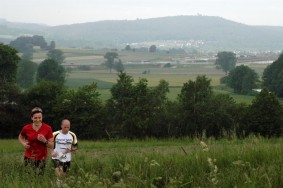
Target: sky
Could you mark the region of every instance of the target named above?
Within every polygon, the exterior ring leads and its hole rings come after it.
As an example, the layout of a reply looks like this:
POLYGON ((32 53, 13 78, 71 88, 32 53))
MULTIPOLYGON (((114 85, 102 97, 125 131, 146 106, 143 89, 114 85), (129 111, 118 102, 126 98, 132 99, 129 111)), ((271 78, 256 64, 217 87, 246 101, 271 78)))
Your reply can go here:
POLYGON ((216 16, 244 24, 253 25, 283 26, 283 5, 282 0, 0 0, 0 18, 5 19, 11 22, 19 22, 45 24, 51 26, 79 23, 93 22, 105 20, 131 20, 153 18, 170 16, 191 15, 216 16))

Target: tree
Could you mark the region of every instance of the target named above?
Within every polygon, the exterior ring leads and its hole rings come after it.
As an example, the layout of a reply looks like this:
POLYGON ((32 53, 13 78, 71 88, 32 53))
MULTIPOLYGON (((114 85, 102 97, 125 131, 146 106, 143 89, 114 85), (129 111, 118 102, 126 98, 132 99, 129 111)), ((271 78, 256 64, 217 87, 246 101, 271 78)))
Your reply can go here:
POLYGON ((204 124, 203 130, 205 130, 206 136, 206 137, 210 137, 221 138, 225 136, 231 137, 234 133, 234 128, 236 125, 236 114, 237 116, 236 104, 235 100, 230 96, 227 94, 215 94, 211 96, 211 98, 206 102, 205 106, 205 110, 199 113, 203 113, 203 126, 204 124))
POLYGON ((264 88, 256 97, 252 102, 252 103, 249 108, 247 116, 247 120, 249 128, 249 133, 259 134, 266 137, 278 136, 282 135, 283 123, 283 110, 281 105, 279 101, 274 94, 269 92, 268 89, 264 88))
POLYGON ((33 46, 30 44, 26 46, 25 51, 23 51, 23 53, 21 57, 21 59, 26 60, 32 60, 33 58, 33 46))
POLYGON ((18 126, 14 124, 20 123, 19 118, 21 118, 20 111, 19 103, 21 96, 20 90, 16 83, 17 67, 20 59, 17 54, 17 50, 7 45, 0 43, 0 115, 0 137, 2 138, 6 137, 13 138, 15 131, 18 126), (17 118, 14 114, 18 114, 17 118))
POLYGON ((36 81, 38 82, 43 81, 43 80, 56 82, 63 83, 65 82, 65 68, 56 61, 51 59, 47 59, 45 60, 39 64, 37 73, 36 77, 36 81))
POLYGON ((128 43, 125 47, 125 48, 126 51, 130 51, 131 49, 131 47, 128 43))
POLYGON ((169 102, 167 95, 168 92, 169 94, 169 84, 168 82, 164 80, 160 80, 158 85, 156 87, 150 88, 148 100, 149 105, 150 103, 152 113, 151 114, 152 118, 149 119, 148 124, 149 122, 147 134, 150 137, 157 137, 157 138, 170 136, 171 130, 171 122, 176 123, 174 120, 172 120, 174 116, 169 110, 172 105, 173 104, 169 102))
POLYGON ((124 67, 121 60, 119 58, 118 62, 115 62, 114 67, 114 69, 118 72, 124 71, 124 67))
POLYGON ((111 91, 111 97, 107 102, 106 106, 108 114, 111 114, 108 119, 107 128, 109 128, 113 133, 118 134, 125 136, 127 134, 124 129, 127 125, 127 121, 130 121, 130 111, 131 111, 130 107, 132 104, 132 96, 134 95, 133 84, 134 81, 132 77, 123 72, 119 72, 118 74, 119 80, 118 78, 117 83, 112 86, 111 91))
POLYGON ((17 72, 17 68, 20 58, 17 54, 17 50, 13 48, 8 45, 3 45, 5 44, 0 43, 0 79, 2 82, 6 82, 15 83, 16 81, 17 72))
POLYGON ((99 98, 100 94, 97 91, 97 87, 96 83, 92 83, 81 87, 75 90, 71 89, 65 90, 61 95, 57 97, 56 103, 54 106, 53 111, 55 114, 55 118, 58 122, 56 123, 59 124, 61 119, 65 117, 71 120, 72 124, 72 129, 76 132, 78 136, 85 138, 85 139, 104 138, 106 134, 104 129, 104 125, 101 120, 104 119, 103 114, 103 108, 101 99, 99 98))
POLYGON ((14 83, 6 82, 2 82, 4 81, 0 80, 0 131, 0 138, 15 138, 15 137, 18 133, 18 131, 23 124, 24 117, 23 112, 25 109, 23 105, 21 105, 22 94, 18 86, 14 83))
POLYGON ((35 46, 40 46, 41 49, 47 49, 47 44, 43 36, 35 35, 31 37, 29 36, 21 36, 10 42, 10 45, 16 49, 20 52, 24 53, 27 49, 28 48, 35 46))
POLYGON ((182 86, 181 92, 178 96, 178 101, 180 105, 180 111, 179 109, 180 117, 180 121, 179 134, 183 136, 188 135, 193 136, 202 134, 204 123, 206 121, 205 117, 205 113, 207 110, 206 104, 210 99, 212 95, 212 89, 210 85, 211 80, 210 80, 204 76, 197 76, 196 81, 189 81, 182 86))
POLYGON ((212 95, 212 89, 210 85, 211 80, 210 80, 205 76, 197 76, 196 81, 192 81, 190 80, 186 83, 184 83, 183 88, 182 86, 181 92, 178 96, 179 101, 183 104, 185 108, 187 107, 191 108, 193 105, 194 104, 204 101, 212 95))
POLYGON ((262 79, 263 81, 263 86, 267 88, 271 91, 275 93, 277 96, 282 97, 283 97, 283 54, 281 54, 278 59, 271 64, 266 67, 263 73, 262 79))
POLYGON ((23 88, 27 88, 33 85, 34 83, 35 78, 35 74, 37 70, 38 65, 35 63, 31 61, 27 60, 21 60, 19 64, 17 76, 17 82, 19 86, 23 88))
POLYGON ((162 81, 157 88, 148 88, 146 79, 140 79, 135 85, 133 78, 125 73, 123 72, 118 73, 119 78, 116 85, 115 83, 111 89, 112 96, 107 102, 107 111, 109 115, 110 113, 108 126, 109 130, 112 130, 112 134, 130 138, 144 138, 151 135, 148 130, 153 130, 151 126, 155 124, 158 116, 163 111, 164 107, 164 101, 166 101, 166 93, 168 90, 168 83, 162 81))
POLYGON ((149 49, 149 52, 153 53, 156 52, 157 48, 156 45, 151 45, 149 49))
POLYGON ((244 94, 248 94, 252 89, 256 88, 256 84, 258 80, 258 74, 252 69, 247 66, 243 65, 241 65, 230 71, 227 77, 227 83, 226 83, 229 87, 233 88, 235 93, 244 94))
POLYGON ((24 92, 24 98, 22 102, 23 105, 28 107, 28 109, 30 109, 35 106, 41 107, 43 109, 45 116, 44 114, 44 119, 48 122, 54 122, 54 116, 53 109, 56 104, 57 98, 62 95, 62 94, 65 90, 65 89, 62 83, 47 81, 44 80, 30 87, 26 90, 24 92))
POLYGON ((35 35, 33 36, 32 37, 32 44, 35 46, 40 46, 41 49, 46 50, 48 47, 47 43, 44 38, 43 36, 35 35))
POLYGON ((118 58, 118 54, 115 52, 107 52, 104 56, 104 57, 106 60, 104 63, 111 73, 111 71, 114 67, 117 71, 123 71, 124 69, 123 64, 122 66, 122 61, 118 58))
POLYGON ((215 64, 221 68, 225 73, 227 75, 229 71, 230 71, 235 68, 236 63, 237 59, 236 60, 236 55, 232 52, 222 51, 224 52, 218 52, 217 57, 215 64))
POLYGON ((52 49, 48 51, 47 56, 48 59, 51 59, 59 63, 60 64, 64 63, 65 57, 63 51, 58 49, 52 49))
POLYGON ((22 52, 22 53, 26 51, 27 47, 29 50, 30 46, 33 46, 33 42, 31 37, 25 36, 21 36, 19 37, 14 40, 10 42, 10 46, 11 46, 16 49, 18 50, 16 51, 22 52))
POLYGON ((55 41, 51 41, 49 46, 49 50, 54 50, 56 47, 55 41))

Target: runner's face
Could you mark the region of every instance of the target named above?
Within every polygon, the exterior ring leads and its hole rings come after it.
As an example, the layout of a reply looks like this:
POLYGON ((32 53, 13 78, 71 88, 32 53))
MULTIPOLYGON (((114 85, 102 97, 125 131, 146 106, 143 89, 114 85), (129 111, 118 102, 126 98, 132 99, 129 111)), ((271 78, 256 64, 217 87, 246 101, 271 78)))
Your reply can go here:
POLYGON ((68 121, 63 121, 61 127, 63 132, 65 133, 69 131, 70 129, 70 122, 68 121))
POLYGON ((36 125, 40 125, 42 122, 42 113, 36 113, 31 117, 33 118, 31 118, 34 124, 36 125))

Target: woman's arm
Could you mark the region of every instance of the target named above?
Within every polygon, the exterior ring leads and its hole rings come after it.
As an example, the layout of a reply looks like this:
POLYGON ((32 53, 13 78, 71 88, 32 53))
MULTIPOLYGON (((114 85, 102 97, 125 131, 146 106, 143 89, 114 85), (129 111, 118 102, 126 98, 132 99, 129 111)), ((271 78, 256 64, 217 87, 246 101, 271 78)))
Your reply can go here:
POLYGON ((46 139, 44 135, 40 134, 38 134, 38 140, 42 142, 47 146, 45 147, 52 148, 53 148, 53 138, 46 139))
POLYGON ((22 146, 23 144, 23 147, 27 149, 28 148, 31 146, 27 143, 29 142, 26 142, 25 138, 20 134, 19 133, 18 140, 21 144, 22 146))
POLYGON ((46 143, 47 148, 53 149, 54 147, 54 145, 53 138, 51 138, 47 140, 47 145, 46 143))

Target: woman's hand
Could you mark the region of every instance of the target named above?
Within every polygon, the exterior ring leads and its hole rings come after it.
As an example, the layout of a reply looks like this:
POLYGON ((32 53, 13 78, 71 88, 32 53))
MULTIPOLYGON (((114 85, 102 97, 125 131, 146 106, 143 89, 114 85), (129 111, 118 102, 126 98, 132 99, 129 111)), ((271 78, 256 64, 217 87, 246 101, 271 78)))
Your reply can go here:
POLYGON ((28 142, 25 142, 21 145, 25 146, 23 147, 27 149, 30 148, 30 144, 29 146, 28 142))
POLYGON ((45 143, 46 143, 47 139, 43 136, 45 135, 39 134, 38 133, 37 139, 42 142, 45 143))

